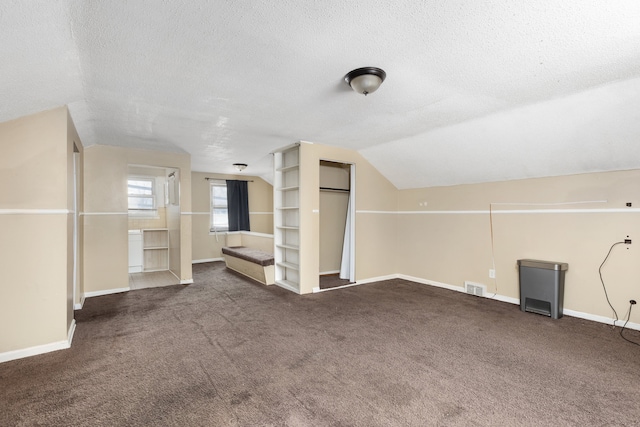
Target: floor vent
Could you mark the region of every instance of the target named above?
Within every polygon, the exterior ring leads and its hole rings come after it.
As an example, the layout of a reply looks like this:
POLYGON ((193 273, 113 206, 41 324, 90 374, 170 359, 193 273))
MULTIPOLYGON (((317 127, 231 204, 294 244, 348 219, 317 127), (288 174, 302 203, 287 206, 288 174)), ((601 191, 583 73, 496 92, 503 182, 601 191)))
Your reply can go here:
POLYGON ((484 297, 486 293, 486 286, 481 284, 470 282, 465 281, 465 287, 466 293, 473 295, 478 296, 484 297))

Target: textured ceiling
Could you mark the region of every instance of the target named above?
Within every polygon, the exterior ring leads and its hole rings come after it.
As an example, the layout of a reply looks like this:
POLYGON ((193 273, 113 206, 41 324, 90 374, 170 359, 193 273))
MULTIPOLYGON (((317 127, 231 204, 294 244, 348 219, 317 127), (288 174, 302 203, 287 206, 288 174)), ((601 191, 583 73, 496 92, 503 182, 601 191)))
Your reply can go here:
POLYGON ((640 1, 554 1, 428 1, 402 0, 342 1, 281 0, 276 2, 189 0, 134 0, 123 2, 108 0, 3 0, 0 4, 0 122, 67 103, 84 145, 105 144, 191 153, 193 170, 228 173, 236 161, 250 164, 244 173, 271 178, 271 150, 301 140, 358 150, 400 189, 612 170, 640 168, 640 1), (349 71, 362 66, 377 66, 387 71, 387 79, 377 92, 366 97, 351 91, 341 78, 349 71))

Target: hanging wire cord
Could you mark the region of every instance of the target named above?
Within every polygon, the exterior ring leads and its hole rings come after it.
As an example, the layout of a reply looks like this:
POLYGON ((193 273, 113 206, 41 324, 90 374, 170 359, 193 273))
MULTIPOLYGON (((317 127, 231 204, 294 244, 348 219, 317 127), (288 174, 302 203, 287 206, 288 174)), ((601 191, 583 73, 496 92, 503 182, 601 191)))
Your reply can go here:
POLYGON ((616 311, 612 305, 609 299, 604 281, 602 275, 602 268, 606 262, 610 255, 613 249, 617 245, 626 243, 624 241, 620 241, 613 244, 610 248, 605 258, 599 268, 599 272, 600 280, 602 284, 606 299, 608 304, 612 310, 615 316, 615 320, 613 324, 614 328, 619 320, 618 315, 616 311))
POLYGON ((630 302, 626 320, 620 331, 620 336, 626 341, 635 345, 640 346, 640 343, 631 340, 627 338, 623 335, 623 332, 626 326, 629 321, 631 313, 631 310, 635 301, 630 302))

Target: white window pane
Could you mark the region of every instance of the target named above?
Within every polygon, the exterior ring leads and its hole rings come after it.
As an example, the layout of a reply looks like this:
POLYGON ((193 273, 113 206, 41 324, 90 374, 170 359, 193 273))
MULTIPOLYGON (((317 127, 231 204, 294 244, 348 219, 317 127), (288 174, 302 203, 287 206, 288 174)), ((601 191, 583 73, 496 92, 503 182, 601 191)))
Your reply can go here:
POLYGON ((224 225, 228 224, 228 220, 227 211, 226 209, 214 209, 213 212, 213 218, 214 224, 219 225, 224 225))
POLYGON ((226 183, 217 181, 217 182, 211 184, 210 190, 211 204, 211 230, 216 230, 221 231, 228 230, 227 188, 226 183))
POLYGON ((145 195, 149 196, 153 195, 153 182, 150 180, 133 180, 129 179, 128 182, 128 195, 145 195))
POLYGON ((154 199, 151 197, 128 197, 128 209, 154 209, 154 199))
POLYGON ((227 207, 227 191, 226 186, 221 186, 213 185, 211 188, 211 198, 212 206, 216 207, 220 206, 221 207, 227 207))

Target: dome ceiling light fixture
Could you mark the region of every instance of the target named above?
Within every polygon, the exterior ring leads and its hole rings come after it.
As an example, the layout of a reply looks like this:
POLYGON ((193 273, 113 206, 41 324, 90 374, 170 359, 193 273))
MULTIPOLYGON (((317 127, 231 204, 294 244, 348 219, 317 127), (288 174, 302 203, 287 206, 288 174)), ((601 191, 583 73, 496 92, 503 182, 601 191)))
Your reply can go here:
POLYGON ((248 165, 244 163, 234 163, 233 166, 240 172, 242 172, 248 165))
POLYGON ((362 94, 367 95, 376 91, 385 79, 386 75, 385 71, 376 67, 364 67, 353 70, 346 74, 344 78, 346 83, 356 92, 362 94))

